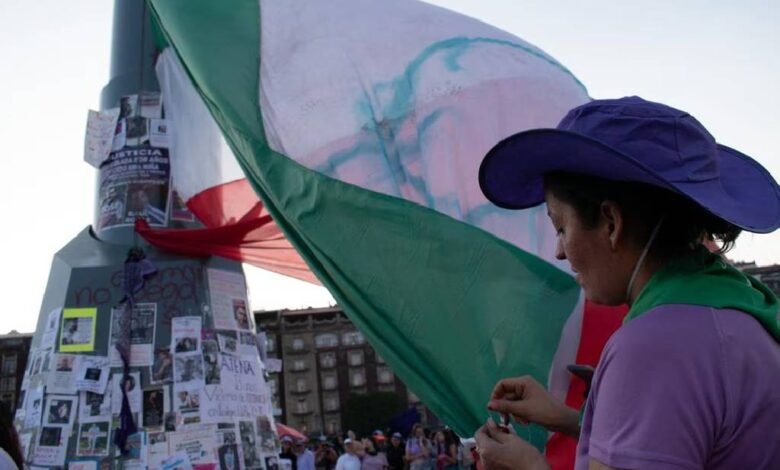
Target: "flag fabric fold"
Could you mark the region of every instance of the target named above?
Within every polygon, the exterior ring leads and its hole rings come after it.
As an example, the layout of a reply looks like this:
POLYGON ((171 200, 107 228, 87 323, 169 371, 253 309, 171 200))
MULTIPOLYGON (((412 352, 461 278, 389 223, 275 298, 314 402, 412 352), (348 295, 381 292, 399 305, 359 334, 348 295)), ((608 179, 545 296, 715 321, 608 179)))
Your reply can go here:
MULTIPOLYGON (((564 366, 575 361, 584 304, 574 278, 554 256, 555 237, 542 207, 513 213, 490 205, 478 190, 477 171, 482 156, 495 142, 525 128, 554 126, 567 110, 588 100, 586 90, 567 69, 535 46, 479 21, 417 1, 342 0, 277 2, 261 0, 150 0, 154 17, 170 48, 161 57, 176 83, 193 88, 210 113, 248 181, 288 241, 394 371, 441 418, 462 435, 470 435, 486 418, 485 402, 493 385, 499 377, 529 373, 564 396, 570 384, 564 366)), ((548 436, 538 427, 522 427, 519 433, 541 447, 548 436)), ((194 128, 177 123, 177 135, 183 139, 194 128)))

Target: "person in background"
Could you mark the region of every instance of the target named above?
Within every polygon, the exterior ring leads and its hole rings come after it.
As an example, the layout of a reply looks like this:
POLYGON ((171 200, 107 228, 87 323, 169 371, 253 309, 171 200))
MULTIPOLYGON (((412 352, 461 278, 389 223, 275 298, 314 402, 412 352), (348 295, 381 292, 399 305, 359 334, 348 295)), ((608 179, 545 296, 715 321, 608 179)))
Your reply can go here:
POLYGON ((322 436, 319 446, 315 454, 315 462, 317 470, 331 470, 335 467, 338 457, 337 453, 329 442, 322 436))
POLYGON ((361 460, 359 456, 362 451, 362 446, 355 442, 350 438, 344 440, 345 453, 338 458, 336 465, 335 470, 361 470, 361 460))
POLYGON ((430 442, 425 436, 424 430, 421 424, 418 423, 413 426, 410 436, 406 442, 405 451, 405 461, 409 464, 409 470, 426 470, 429 466, 429 452, 430 442))
POLYGON ((365 451, 362 461, 361 470, 386 470, 388 467, 388 462, 386 456, 383 452, 379 452, 371 439, 363 439, 362 443, 365 451))
POLYGON ((291 462, 293 470, 297 470, 297 457, 292 448, 293 441, 290 436, 285 435, 281 439, 282 452, 279 454, 280 458, 289 460, 291 462))
POLYGON ((436 470, 456 470, 458 466, 457 454, 458 450, 458 443, 451 430, 446 429, 435 432, 434 440, 434 444, 436 451, 436 470))
POLYGON ((297 460, 297 470, 315 470, 315 458, 314 454, 306 446, 306 440, 300 439, 295 442, 295 452, 297 460))
POLYGON ((375 448, 377 452, 386 453, 386 439, 384 433, 380 430, 376 429, 372 434, 371 440, 372 440, 375 448))
POLYGON ((398 432, 394 432, 391 437, 390 443, 387 447, 386 452, 389 470, 404 470, 404 464, 405 448, 402 439, 402 435, 398 432))
POLYGON ((9 406, 4 402, 0 401, 0 469, 23 469, 23 459, 22 450, 16 430, 13 424, 13 418, 9 406))

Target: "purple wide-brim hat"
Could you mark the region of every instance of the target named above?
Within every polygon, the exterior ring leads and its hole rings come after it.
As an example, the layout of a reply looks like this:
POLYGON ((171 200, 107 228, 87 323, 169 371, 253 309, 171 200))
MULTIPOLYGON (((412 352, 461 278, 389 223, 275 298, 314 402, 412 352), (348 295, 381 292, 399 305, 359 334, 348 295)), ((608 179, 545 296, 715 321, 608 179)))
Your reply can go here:
POLYGON ((571 110, 555 129, 537 129, 520 132, 501 141, 488 152, 480 166, 479 179, 480 187, 487 198, 499 207, 510 209, 523 209, 544 203, 543 177, 547 172, 564 172, 588 175, 608 180, 643 183, 670 190, 688 198, 716 216, 748 231, 760 233, 769 233, 780 227, 780 190, 776 181, 757 161, 735 150, 719 144, 697 120, 683 111, 635 97, 611 100, 594 100, 571 110))

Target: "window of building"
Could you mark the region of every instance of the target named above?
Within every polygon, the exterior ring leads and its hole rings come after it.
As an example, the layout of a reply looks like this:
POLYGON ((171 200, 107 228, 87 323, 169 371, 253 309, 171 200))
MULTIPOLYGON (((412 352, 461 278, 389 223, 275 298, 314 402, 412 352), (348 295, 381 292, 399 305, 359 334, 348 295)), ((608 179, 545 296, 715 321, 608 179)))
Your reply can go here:
POLYGON ((322 353, 320 356, 320 363, 321 367, 326 368, 332 368, 336 366, 336 354, 331 352, 332 353, 322 353))
POLYGON ((304 399, 299 399, 297 402, 296 409, 298 413, 307 413, 308 411, 308 404, 306 400, 304 399))
POLYGON ((334 334, 321 334, 315 337, 315 344, 317 348, 330 348, 339 346, 338 336, 334 334))
POLYGON ((324 398, 324 405, 325 411, 331 412, 339 410, 339 400, 338 396, 334 395, 335 396, 328 396, 324 398))
POLYGON ((345 333, 342 336, 342 343, 346 346, 351 346, 364 344, 365 340, 362 334, 358 331, 351 332, 345 333))
POLYGON ((351 370, 350 373, 350 385, 353 387, 361 387, 365 385, 365 373, 361 370, 351 370))
POLYGON ((337 388, 337 382, 338 384, 337 378, 335 375, 329 374, 327 375, 323 375, 322 380, 322 385, 325 390, 333 390, 337 388))
POLYGON ((349 351, 348 356, 348 361, 349 365, 353 367, 358 366, 362 366, 364 362, 364 352, 361 350, 352 350, 354 351, 349 351))
POLYGON ((292 349, 295 351, 301 351, 305 349, 305 344, 303 339, 301 338, 294 338, 292 342, 292 349))
POLYGON ((14 377, 8 377, 0 379, 0 393, 11 392, 15 392, 16 385, 16 381, 14 377))
POLYGON ((335 434, 339 433, 339 429, 338 422, 334 420, 328 422, 327 429, 329 434, 335 434))
POLYGON ((296 391, 301 392, 305 392, 309 390, 307 382, 305 378, 298 378, 296 381, 296 391))
POLYGON ((387 367, 382 366, 377 368, 377 381, 381 384, 386 384, 393 383, 394 379, 392 371, 387 367))
POLYGON ((17 367, 17 354, 11 354, 3 357, 2 370, 3 375, 15 375, 17 367))
POLYGON ((293 370, 298 371, 302 371, 306 369, 306 361, 302 359, 297 359, 293 361, 293 370))
POLYGON ((278 393, 277 382, 275 379, 269 379, 268 382, 268 386, 270 391, 274 395, 278 393))
POLYGON ((276 348, 276 341, 275 337, 269 335, 266 339, 266 351, 270 353, 271 353, 275 352, 276 348))
POLYGON ((386 364, 385 360, 378 354, 375 355, 377 364, 386 364))

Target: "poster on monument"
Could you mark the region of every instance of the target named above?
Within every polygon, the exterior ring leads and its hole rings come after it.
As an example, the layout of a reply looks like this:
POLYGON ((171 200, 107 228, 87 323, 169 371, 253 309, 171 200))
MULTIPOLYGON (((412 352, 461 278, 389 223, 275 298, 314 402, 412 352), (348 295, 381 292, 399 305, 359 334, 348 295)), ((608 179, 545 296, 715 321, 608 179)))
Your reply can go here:
MULTIPOLYGON (((173 406, 175 414, 175 425, 174 429, 179 430, 183 426, 187 426, 200 423, 200 402, 201 390, 189 390, 185 388, 179 388, 178 385, 174 385, 174 389, 173 398, 174 402, 173 406)), ((169 425, 166 421, 166 427, 169 425)), ((166 418, 170 415, 166 414, 166 418)))
POLYGON ((200 344, 202 319, 198 316, 186 316, 182 317, 176 317, 171 320, 171 352, 175 355, 179 353, 191 353, 200 351, 200 344))
POLYGON ((71 427, 75 422, 75 416, 77 408, 77 397, 65 395, 51 395, 46 398, 45 415, 44 424, 49 425, 66 426, 71 427))
POLYGON ((118 120, 120 112, 120 108, 114 108, 103 111, 88 110, 84 149, 84 160, 95 168, 99 168, 100 164, 107 159, 112 149, 118 120))
MULTIPOLYGON (((138 218, 145 219, 153 228, 166 226, 168 218, 170 179, 170 162, 168 149, 154 148, 127 148, 110 153, 109 157, 101 166, 98 193, 98 230, 124 226, 132 226, 138 218)), ((128 146, 130 143, 131 121, 128 121, 128 146)))
POLYGON ((262 376, 262 370, 257 358, 252 359, 222 353, 220 357, 220 385, 206 385, 200 396, 200 414, 202 423, 212 423, 229 422, 237 420, 254 420, 257 415, 271 415, 271 396, 270 391, 262 376))
POLYGON ((60 322, 61 307, 52 311, 48 314, 45 329, 40 341, 39 348, 44 349, 53 349, 56 345, 56 339, 60 322))
POLYGON ((216 425, 198 425, 186 430, 168 434, 169 451, 172 453, 185 452, 188 458, 193 465, 214 463, 218 462, 214 451, 217 448, 216 425))
POLYGON ((110 421, 99 422, 81 423, 79 427, 78 443, 76 455, 80 456, 107 456, 109 452, 110 436, 110 421))
POLYGON ((132 413, 137 413, 141 411, 141 406, 142 398, 140 372, 131 372, 126 378, 120 373, 114 373, 111 378, 112 413, 119 414, 121 410, 123 398, 122 387, 126 393, 132 413))
POLYGON ((59 352, 89 352, 94 350, 97 318, 97 308, 65 308, 62 313, 62 327, 60 335, 60 339, 59 352))
POLYGON ((87 391, 79 393, 79 422, 83 423, 88 422, 103 421, 110 420, 112 411, 111 389, 107 389, 105 394, 100 394, 87 391))
MULTIPOLYGON (((157 303, 136 303, 131 309, 130 330, 130 367, 151 366, 154 360, 154 345, 157 303)), ((122 360, 116 346, 121 334, 128 334, 120 328, 121 310, 111 309, 111 327, 110 331, 111 345, 111 367, 122 367, 122 360)))
POLYGON ((37 465, 48 467, 64 465, 67 452, 67 440, 70 434, 70 428, 61 426, 42 426, 37 444, 34 448, 33 457, 33 462, 37 465))
POLYGON ((26 408, 25 417, 25 428, 36 428, 40 426, 42 417, 43 405, 43 386, 39 386, 28 391, 25 401, 26 408))
POLYGON ((159 348, 155 350, 155 355, 153 363, 150 369, 150 380, 152 384, 157 384, 170 383, 173 378, 173 358, 169 348, 159 348))
POLYGON ((110 370, 110 362, 108 358, 104 356, 80 356, 76 362, 75 384, 75 388, 80 391, 89 391, 95 393, 102 394, 106 392, 110 370))
POLYGON ((251 317, 248 313, 245 281, 241 273, 215 269, 208 269, 207 274, 209 291, 215 328, 225 330, 234 330, 238 329, 254 331, 251 317))
POLYGON ((159 468, 163 460, 168 457, 169 452, 166 432, 150 432, 148 435, 147 460, 148 466, 151 468, 159 468))
POLYGON ((164 414, 170 411, 170 405, 168 387, 162 387, 143 391, 143 427, 153 429, 162 429, 164 424, 164 414))
POLYGON ((75 392, 75 376, 74 372, 76 365, 78 355, 74 354, 54 354, 54 369, 50 371, 46 379, 46 387, 47 393, 58 394, 70 394, 75 392))

